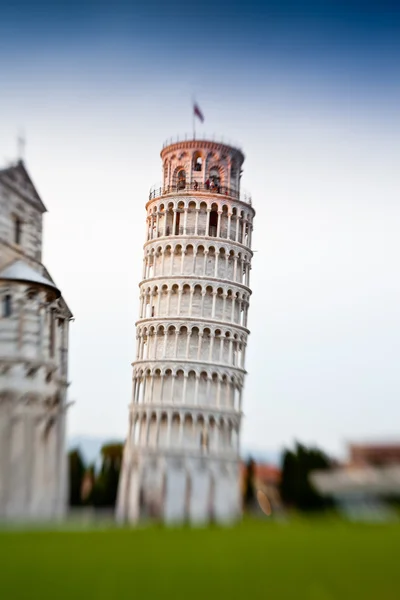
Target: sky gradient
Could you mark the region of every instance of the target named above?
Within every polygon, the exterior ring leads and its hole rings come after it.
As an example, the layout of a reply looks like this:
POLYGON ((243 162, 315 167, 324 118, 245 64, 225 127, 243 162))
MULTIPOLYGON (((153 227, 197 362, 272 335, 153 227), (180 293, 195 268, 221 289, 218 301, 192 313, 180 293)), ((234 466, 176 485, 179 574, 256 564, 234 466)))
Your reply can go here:
POLYGON ((243 186, 252 193, 256 211, 249 344, 247 355, 248 376, 244 398, 243 445, 274 450, 296 438, 340 454, 348 440, 398 438, 400 378, 398 366, 400 331, 399 237, 400 79, 400 12, 397 3, 321 2, 278 2, 249 2, 244 5, 206 2, 191 4, 147 2, 138 9, 123 3, 22 3, 5 9, 0 24, 0 129, 1 133, 0 162, 16 159, 16 136, 22 127, 27 138, 26 163, 49 211, 45 217, 44 260, 77 319, 71 326, 70 398, 78 403, 69 412, 69 433, 122 437, 126 434, 131 387, 131 362, 135 354, 135 326, 144 237, 144 207, 150 186, 161 179, 160 153, 164 139, 192 132, 191 97, 195 95, 205 115, 205 126, 198 126, 197 136, 216 135, 239 144, 245 152, 243 186))

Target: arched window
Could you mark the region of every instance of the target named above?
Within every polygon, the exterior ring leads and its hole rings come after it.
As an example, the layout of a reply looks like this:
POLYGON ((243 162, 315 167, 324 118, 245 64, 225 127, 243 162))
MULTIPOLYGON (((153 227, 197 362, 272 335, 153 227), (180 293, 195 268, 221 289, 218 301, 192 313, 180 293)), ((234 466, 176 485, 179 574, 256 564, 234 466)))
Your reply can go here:
POLYGON ((202 170, 202 166, 203 162, 200 153, 195 153, 194 157, 193 158, 193 170, 197 172, 201 172, 202 170))
POLYGON ((181 169, 178 173, 177 178, 177 186, 178 190, 183 189, 185 189, 186 185, 186 175, 185 170, 181 169))
POLYGON ((17 217, 16 216, 14 223, 14 243, 18 245, 22 244, 21 243, 22 229, 22 220, 17 217))
POLYGON ((55 351, 55 341, 56 343, 55 336, 55 309, 51 309, 50 314, 50 347, 49 349, 51 358, 52 357, 54 357, 55 351))
POLYGON ((208 452, 209 448, 209 438, 207 430, 205 428, 201 431, 200 436, 200 446, 202 451, 204 452, 208 452))
POLYGON ((149 297, 146 297, 145 316, 145 318, 150 318, 151 316, 152 309, 151 300, 151 296, 147 296, 149 297))
POLYGON ((220 174, 218 168, 214 167, 210 170, 210 172, 209 177, 211 186, 214 187, 218 188, 220 185, 220 174))
POLYGON ((5 319, 6 318, 10 317, 12 313, 12 301, 11 296, 10 294, 6 294, 3 298, 2 307, 2 315, 5 319))
POLYGON ((154 275, 154 255, 152 254, 151 253, 148 257, 147 265, 148 267, 147 277, 151 279, 154 275))
POLYGON ((209 236, 216 237, 217 233, 218 223, 218 208, 216 204, 213 204, 212 207, 210 214, 209 225, 209 233, 208 231, 209 236))

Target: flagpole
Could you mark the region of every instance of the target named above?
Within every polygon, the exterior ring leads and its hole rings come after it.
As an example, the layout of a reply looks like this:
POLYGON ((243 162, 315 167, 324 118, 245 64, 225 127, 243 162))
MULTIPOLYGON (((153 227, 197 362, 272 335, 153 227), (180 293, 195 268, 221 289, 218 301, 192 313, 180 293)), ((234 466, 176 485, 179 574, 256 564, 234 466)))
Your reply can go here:
POLYGON ((194 96, 192 99, 192 112, 193 130, 193 138, 195 141, 195 113, 194 109, 195 103, 194 96))

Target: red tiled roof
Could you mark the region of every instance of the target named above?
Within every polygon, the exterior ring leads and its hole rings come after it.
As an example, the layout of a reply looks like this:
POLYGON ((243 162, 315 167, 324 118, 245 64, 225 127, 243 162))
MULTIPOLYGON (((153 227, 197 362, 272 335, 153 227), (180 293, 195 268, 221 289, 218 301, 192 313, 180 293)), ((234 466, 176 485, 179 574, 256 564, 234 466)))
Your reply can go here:
MULTIPOLYGON (((281 477, 281 470, 274 466, 268 464, 262 463, 255 463, 255 478, 265 483, 274 484, 279 484, 281 477)), ((241 473, 241 477, 243 477, 246 469, 246 464, 242 462, 240 466, 241 473)))
POLYGON ((400 452, 400 443, 395 444, 351 444, 349 449, 364 452, 391 452, 393 451, 400 452))
POLYGON ((400 444, 353 444, 349 446, 350 458, 351 462, 383 462, 400 462, 400 444))

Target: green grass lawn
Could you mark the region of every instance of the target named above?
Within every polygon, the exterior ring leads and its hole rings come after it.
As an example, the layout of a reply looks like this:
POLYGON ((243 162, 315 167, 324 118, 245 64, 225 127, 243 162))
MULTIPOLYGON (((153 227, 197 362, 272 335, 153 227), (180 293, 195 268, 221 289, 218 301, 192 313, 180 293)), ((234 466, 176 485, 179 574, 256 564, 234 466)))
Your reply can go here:
POLYGON ((343 600, 400 600, 400 524, 376 525, 348 524, 336 519, 322 520, 299 520, 287 523, 246 521, 234 528, 212 528, 201 530, 152 528, 135 530, 121 529, 74 531, 9 531, 0 533, 0 599, 114 599, 212 599, 278 599, 343 600))

